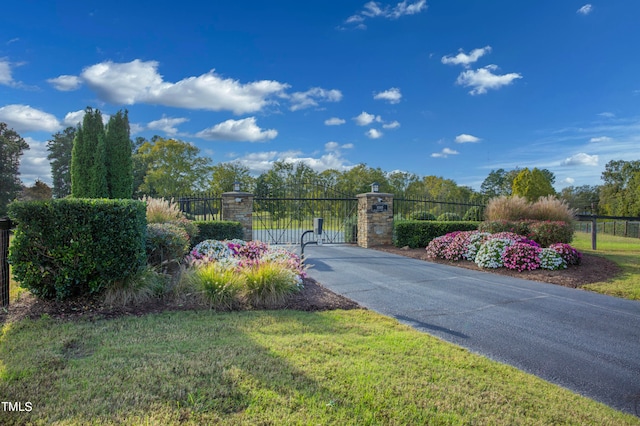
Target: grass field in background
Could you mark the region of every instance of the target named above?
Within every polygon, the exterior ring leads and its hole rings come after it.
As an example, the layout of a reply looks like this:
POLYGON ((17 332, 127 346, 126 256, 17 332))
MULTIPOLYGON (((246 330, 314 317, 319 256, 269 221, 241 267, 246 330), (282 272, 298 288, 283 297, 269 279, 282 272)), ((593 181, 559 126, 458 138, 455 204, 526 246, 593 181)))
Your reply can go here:
POLYGON ((636 300, 640 300, 640 239, 634 238, 628 238, 604 234, 597 234, 597 242, 595 252, 591 248, 591 234, 579 232, 575 232, 572 245, 581 251, 587 253, 602 256, 615 262, 622 268, 623 272, 620 276, 611 279, 605 282, 590 284, 583 287, 584 288, 601 293, 624 298, 636 300))
POLYGON ((400 424, 489 424, 493 425, 546 424, 640 425, 640 419, 617 411, 508 366, 487 359, 398 323, 394 320, 367 310, 310 313, 290 311, 216 312, 175 312, 97 321, 58 321, 48 317, 5 325, 0 338, 0 393, 6 400, 32 403, 32 412, 0 412, 0 424, 142 424, 400 424))

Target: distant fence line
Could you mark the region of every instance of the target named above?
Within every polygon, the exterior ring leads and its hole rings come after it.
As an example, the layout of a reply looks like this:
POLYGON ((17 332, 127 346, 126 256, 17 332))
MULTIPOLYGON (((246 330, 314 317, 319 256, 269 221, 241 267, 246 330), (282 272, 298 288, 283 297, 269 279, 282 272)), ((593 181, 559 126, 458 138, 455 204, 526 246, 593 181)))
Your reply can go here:
POLYGON ((596 234, 604 234, 634 238, 640 238, 640 218, 627 217, 623 220, 619 220, 622 217, 604 216, 578 215, 579 222, 576 223, 574 229, 580 232, 593 233, 594 221, 596 228, 595 227, 596 234))

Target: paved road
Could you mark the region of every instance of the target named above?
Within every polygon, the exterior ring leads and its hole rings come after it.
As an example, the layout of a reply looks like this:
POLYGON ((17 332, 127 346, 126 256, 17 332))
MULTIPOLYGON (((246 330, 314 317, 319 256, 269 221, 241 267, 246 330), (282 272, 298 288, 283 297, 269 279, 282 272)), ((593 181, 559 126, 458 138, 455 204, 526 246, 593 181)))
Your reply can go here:
POLYGON ((415 328, 493 359, 513 366, 623 411, 634 413, 640 396, 640 303, 569 288, 432 263, 348 245, 307 246, 305 252, 310 276, 334 292, 344 295, 370 309, 395 318, 415 328))

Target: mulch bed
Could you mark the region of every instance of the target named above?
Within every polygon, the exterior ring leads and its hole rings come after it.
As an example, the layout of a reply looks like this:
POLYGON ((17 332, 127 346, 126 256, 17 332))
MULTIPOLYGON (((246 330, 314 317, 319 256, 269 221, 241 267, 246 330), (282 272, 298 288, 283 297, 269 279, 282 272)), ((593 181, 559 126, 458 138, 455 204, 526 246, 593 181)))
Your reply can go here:
MULTIPOLYGON (((188 300, 158 299, 141 305, 124 307, 107 305, 96 298, 81 298, 64 302, 41 300, 29 294, 23 294, 18 301, 12 303, 7 310, 0 307, 0 324, 28 317, 34 319, 47 315, 54 318, 72 320, 82 319, 93 320, 114 318, 124 316, 137 316, 168 311, 183 311, 208 309, 207 307, 188 300)), ((460 267, 555 284, 575 288, 591 283, 605 281, 619 274, 621 270, 616 264, 602 257, 584 254, 581 265, 558 271, 541 270, 518 272, 502 268, 493 270, 481 269, 475 263, 467 261, 453 262, 435 259, 427 259, 425 249, 398 248, 393 246, 381 246, 374 249, 417 259, 460 267)), ((357 309, 362 307, 355 302, 331 291, 312 279, 307 277, 303 290, 291 297, 276 309, 287 309, 305 311, 318 311, 338 309, 357 309)))

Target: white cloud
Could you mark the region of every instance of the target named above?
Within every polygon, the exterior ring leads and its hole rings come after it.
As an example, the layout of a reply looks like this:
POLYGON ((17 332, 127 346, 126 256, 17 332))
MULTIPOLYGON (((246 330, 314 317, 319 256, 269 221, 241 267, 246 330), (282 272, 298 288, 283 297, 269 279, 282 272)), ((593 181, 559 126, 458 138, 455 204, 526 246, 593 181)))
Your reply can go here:
POLYGON ((192 109, 199 109, 217 111, 228 110, 238 114, 255 112, 274 102, 270 98, 274 96, 284 97, 284 91, 290 85, 270 80, 262 80, 244 84, 232 79, 219 77, 214 70, 196 77, 189 77, 174 83, 164 81, 162 76, 158 73, 158 61, 142 61, 137 59, 127 63, 102 62, 85 68, 80 77, 101 99, 114 104, 127 105, 142 103, 192 109))
POLYGON ((575 179, 570 177, 565 178, 563 181, 563 182, 567 184, 572 185, 575 183, 575 179))
POLYGON ((346 120, 340 118, 334 117, 333 117, 324 121, 324 124, 328 126, 336 126, 341 125, 346 123, 346 120))
POLYGON ((48 151, 46 146, 46 142, 40 142, 28 137, 24 137, 29 146, 29 150, 24 150, 20 160, 20 178, 25 185, 30 186, 34 184, 37 179, 51 185, 51 169, 49 160, 47 159, 48 151))
POLYGON ((585 4, 585 5, 579 8, 576 13, 583 15, 587 15, 591 13, 593 8, 591 4, 585 4))
POLYGON ((457 136, 456 135, 455 142, 458 143, 476 143, 480 141, 481 141, 481 139, 472 135, 466 134, 461 134, 457 136))
POLYGON ((611 142, 613 139, 609 137, 605 136, 601 136, 603 137, 594 137, 590 139, 590 142, 593 143, 602 143, 611 142))
POLYGON ((73 91, 78 89, 82 85, 82 81, 79 77, 70 75, 61 75, 61 76, 47 80, 47 82, 53 85, 56 90, 63 91, 73 91))
POLYGON ((400 127, 400 123, 397 121, 392 121, 394 122, 383 124, 383 126, 382 127, 386 129, 395 129, 399 127, 400 127))
POLYGON ((367 113, 363 111, 361 114, 356 117, 353 118, 357 125, 361 126, 365 126, 370 124, 374 122, 382 122, 382 120, 380 116, 376 116, 372 114, 367 113))
POLYGON ((342 95, 341 91, 334 89, 328 90, 316 87, 304 92, 296 92, 290 95, 290 99, 292 104, 291 111, 294 111, 311 107, 317 107, 319 101, 334 102, 338 102, 342 99, 342 95))
MULTIPOLYGON (((77 125, 82 123, 85 114, 85 110, 78 110, 80 111, 71 112, 67 113, 63 121, 64 125, 68 127, 76 127, 77 125)), ((103 116, 103 120, 104 122, 104 118, 103 116)))
POLYGON ((330 142, 325 145, 326 153, 318 157, 304 156, 302 152, 298 151, 288 151, 280 152, 276 151, 260 152, 252 153, 233 159, 250 169, 251 173, 258 174, 265 172, 271 169, 274 162, 281 161, 292 163, 302 162, 306 164, 314 170, 320 172, 330 169, 334 169, 340 171, 346 171, 353 167, 349 163, 341 154, 340 148, 352 148, 350 144, 340 146, 335 142, 330 142))
POLYGON ((460 153, 457 151, 453 150, 449 148, 444 148, 441 152, 437 153, 433 153, 432 152, 431 157, 436 158, 446 158, 450 155, 457 155, 460 153))
POLYGON ((615 114, 611 112, 603 112, 598 114, 596 114, 602 117, 609 118, 614 118, 615 116, 615 114))
POLYGON ((577 154, 565 159, 561 164, 563 166, 597 166, 599 158, 598 155, 589 155, 585 153, 579 153, 577 154))
POLYGON ((471 51, 470 54, 466 54, 461 50, 457 55, 453 56, 448 55, 442 57, 441 62, 444 64, 459 65, 463 65, 466 69, 471 64, 479 60, 479 58, 491 52, 492 49, 491 46, 486 46, 482 48, 477 48, 471 51))
POLYGON ((259 142, 274 139, 278 133, 275 129, 263 130, 257 126, 255 117, 249 117, 241 120, 227 120, 214 126, 197 133, 196 136, 204 139, 211 140, 238 141, 259 142))
POLYGON ((54 132, 58 131, 63 127, 54 115, 45 112, 31 107, 27 105, 14 104, 5 106, 0 108, 0 121, 6 122, 8 126, 19 132, 39 131, 54 132))
MULTIPOLYGON (((370 1, 365 4, 362 11, 356 14, 351 16, 345 20, 345 24, 355 24, 355 29, 366 29, 366 27, 363 23, 366 19, 379 17, 387 19, 397 19, 403 16, 415 15, 427 9, 426 0, 416 0, 412 2, 404 0, 394 6, 388 5, 383 5, 379 2, 374 1, 370 1)), ((344 27, 340 27, 339 28, 344 29, 344 27)))
POLYGON ((509 85, 515 80, 522 78, 522 75, 518 73, 512 73, 501 75, 494 74, 493 72, 499 68, 495 65, 488 65, 488 66, 475 70, 471 70, 463 71, 458 77, 456 83, 467 87, 472 87, 472 89, 469 93, 473 95, 486 94, 488 89, 498 89, 504 86, 509 85))
POLYGON ((382 137, 383 135, 383 133, 376 129, 369 129, 366 133, 367 136, 372 139, 377 139, 382 137))
POLYGON ((15 83, 12 76, 11 65, 6 59, 0 59, 0 85, 14 86, 15 83))
POLYGON ((374 100, 385 100, 392 104, 396 104, 400 102, 402 95, 399 88, 391 88, 385 91, 381 92, 374 95, 374 100))
POLYGON ((337 142, 331 141, 325 144, 325 151, 330 152, 339 152, 343 149, 351 149, 353 148, 353 144, 345 144, 341 145, 337 142))
POLYGON ((176 118, 162 117, 161 119, 149 122, 147 125, 147 129, 162 131, 171 136, 176 135, 178 132, 177 126, 185 122, 190 121, 186 118, 176 118))

